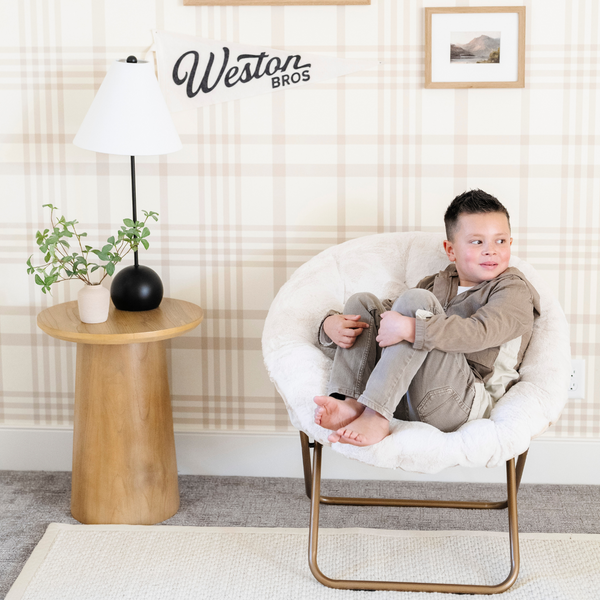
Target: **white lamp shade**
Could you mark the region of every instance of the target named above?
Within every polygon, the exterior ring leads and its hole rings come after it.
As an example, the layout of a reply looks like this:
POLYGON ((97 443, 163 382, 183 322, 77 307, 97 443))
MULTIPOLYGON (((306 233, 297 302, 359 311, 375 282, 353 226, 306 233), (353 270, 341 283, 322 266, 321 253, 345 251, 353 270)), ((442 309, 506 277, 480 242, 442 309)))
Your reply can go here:
POLYGON ((144 61, 129 63, 124 60, 117 60, 111 66, 86 115, 73 142, 76 146, 93 151, 111 154, 136 156, 165 154, 179 150, 182 146, 157 80, 151 63, 144 61))

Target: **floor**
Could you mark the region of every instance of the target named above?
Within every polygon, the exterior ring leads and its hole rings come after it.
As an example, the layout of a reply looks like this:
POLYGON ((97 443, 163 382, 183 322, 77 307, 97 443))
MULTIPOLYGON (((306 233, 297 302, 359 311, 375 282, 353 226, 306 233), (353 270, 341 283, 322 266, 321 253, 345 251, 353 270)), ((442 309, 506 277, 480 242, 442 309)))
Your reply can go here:
MULTIPOLYGON (((309 502, 305 494, 304 483, 301 479, 197 476, 179 476, 181 506, 179 512, 163 525, 282 527, 304 528, 308 526, 309 502)), ((0 599, 5 596, 35 546, 41 538, 49 523, 78 523, 70 516, 70 472, 34 472, 0 471, 0 599)), ((507 510, 495 511, 407 508, 322 506, 320 526, 334 528, 357 527, 412 530, 507 530, 507 510)), ((519 495, 519 530, 525 532, 600 533, 600 486, 582 486, 522 485, 519 495)), ((326 495, 485 500, 499 500, 504 498, 504 486, 499 484, 462 484, 374 481, 327 480, 323 482, 322 493, 326 495)))

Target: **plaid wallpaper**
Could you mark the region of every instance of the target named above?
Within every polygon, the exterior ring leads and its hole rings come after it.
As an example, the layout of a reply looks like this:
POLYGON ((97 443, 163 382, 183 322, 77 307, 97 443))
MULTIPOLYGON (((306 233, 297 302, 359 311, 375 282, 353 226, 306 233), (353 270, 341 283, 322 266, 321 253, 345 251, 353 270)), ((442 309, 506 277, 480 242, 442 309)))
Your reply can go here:
MULTIPOLYGON (((53 297, 45 297, 26 273, 25 260, 35 251, 34 234, 49 216, 41 205, 51 201, 99 242, 112 234, 130 213, 129 158, 92 153, 72 146, 72 140, 112 60, 134 54, 141 58, 151 44, 151 28, 339 57, 374 58, 384 61, 382 68, 319 84, 173 115, 185 148, 169 156, 138 158, 138 207, 161 213, 141 261, 161 273, 167 295, 195 302, 205 308, 206 319, 198 329, 168 343, 176 429, 282 431, 290 429, 286 413, 263 368, 260 341, 264 319, 275 293, 297 267, 323 249, 354 237, 389 231, 441 231, 443 211, 455 194, 477 186, 501 198, 513 216, 514 252, 538 268, 555 291, 571 323, 573 356, 587 360, 586 400, 572 400, 551 435, 580 438, 600 438, 599 314, 600 201, 600 110, 598 90, 600 3, 595 0, 536 0, 503 2, 527 6, 526 89, 424 90, 424 6, 468 6, 470 2, 375 0, 367 7, 185 7, 177 0, 3 0, 0 6, 0 173, 2 185, 0 327, 0 423, 18 426, 65 426, 71 422, 75 373, 75 345, 50 338, 36 327, 36 316, 46 305, 76 299, 78 284, 57 284, 53 297)), ((504 0, 478 1, 472 5, 499 5, 504 0)))

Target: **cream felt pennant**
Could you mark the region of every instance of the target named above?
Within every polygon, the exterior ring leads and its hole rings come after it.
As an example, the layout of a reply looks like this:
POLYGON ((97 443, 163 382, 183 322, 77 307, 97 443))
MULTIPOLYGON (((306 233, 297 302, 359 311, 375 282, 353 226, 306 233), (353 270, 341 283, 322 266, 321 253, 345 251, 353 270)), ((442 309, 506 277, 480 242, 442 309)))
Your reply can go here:
POLYGON ((277 91, 281 91, 316 82, 324 81, 351 73, 377 67, 381 63, 375 60, 345 59, 240 44, 160 31, 155 31, 154 36, 160 86, 171 111, 175 112, 277 91))

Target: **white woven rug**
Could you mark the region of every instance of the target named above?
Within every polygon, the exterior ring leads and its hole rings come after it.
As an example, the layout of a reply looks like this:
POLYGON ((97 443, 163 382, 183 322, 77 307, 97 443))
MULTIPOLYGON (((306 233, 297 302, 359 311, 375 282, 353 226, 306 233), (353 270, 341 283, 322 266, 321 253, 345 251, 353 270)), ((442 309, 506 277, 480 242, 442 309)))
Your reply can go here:
MULTIPOLYGON (((234 599, 279 600, 287 598, 314 600, 338 599, 414 598, 435 599, 466 598, 456 595, 332 590, 321 585, 312 577, 307 564, 307 529, 213 528, 162 526, 95 526, 51 524, 5 600, 138 600, 234 599)), ((497 584, 507 576, 509 569, 508 534, 485 532, 412 532, 357 529, 339 530, 320 530, 319 563, 324 574, 337 578, 435 581, 439 582, 497 584)), ((521 534, 521 573, 517 582, 503 597, 512 600, 591 600, 600 598, 600 535, 521 534)))

